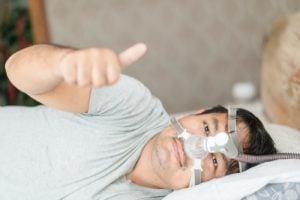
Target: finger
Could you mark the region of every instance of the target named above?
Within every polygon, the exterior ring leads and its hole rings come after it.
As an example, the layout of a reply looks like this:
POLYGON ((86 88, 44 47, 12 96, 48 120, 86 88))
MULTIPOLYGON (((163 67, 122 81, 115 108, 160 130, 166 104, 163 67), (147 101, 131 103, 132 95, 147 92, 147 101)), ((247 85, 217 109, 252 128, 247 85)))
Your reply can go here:
POLYGON ((125 67, 133 63, 138 60, 138 59, 144 55, 147 49, 146 45, 142 43, 138 43, 127 49, 119 54, 119 59, 122 67, 125 67))
POLYGON ((90 84, 91 82, 91 67, 93 66, 89 66, 92 64, 85 62, 81 62, 83 63, 79 63, 77 67, 77 84, 80 86, 86 86, 90 84))
POLYGON ((99 87, 103 86, 107 84, 107 80, 105 76, 106 72, 107 73, 105 68, 101 68, 98 66, 93 66, 92 73, 92 83, 94 87, 99 87))
POLYGON ((111 59, 109 63, 108 64, 106 75, 108 83, 109 84, 113 84, 117 82, 120 76, 121 71, 119 61, 116 59, 111 59))

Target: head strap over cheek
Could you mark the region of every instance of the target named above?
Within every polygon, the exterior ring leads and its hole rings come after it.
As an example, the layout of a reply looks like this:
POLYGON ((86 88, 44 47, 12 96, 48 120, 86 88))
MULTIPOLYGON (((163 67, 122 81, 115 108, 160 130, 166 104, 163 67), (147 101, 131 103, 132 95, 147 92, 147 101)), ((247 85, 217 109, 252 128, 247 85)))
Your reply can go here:
POLYGON ((201 159, 194 159, 193 162, 192 172, 190 181, 189 186, 190 187, 192 187, 201 183, 201 177, 202 173, 201 173, 203 170, 201 166, 201 159))
MULTIPOLYGON (((237 157, 238 154, 243 154, 243 150, 241 146, 240 141, 237 134, 237 128, 236 124, 237 118, 237 108, 228 108, 228 129, 230 141, 228 142, 231 142, 227 145, 229 149, 230 155, 227 155, 231 158, 233 158, 237 157)), ((240 172, 244 171, 245 167, 245 163, 241 162, 239 162, 239 170, 240 172)))
POLYGON ((188 131, 182 127, 179 123, 175 117, 172 117, 171 119, 171 123, 176 130, 177 136, 179 138, 183 138, 185 140, 189 138, 190 137, 190 133, 186 132, 188 131))

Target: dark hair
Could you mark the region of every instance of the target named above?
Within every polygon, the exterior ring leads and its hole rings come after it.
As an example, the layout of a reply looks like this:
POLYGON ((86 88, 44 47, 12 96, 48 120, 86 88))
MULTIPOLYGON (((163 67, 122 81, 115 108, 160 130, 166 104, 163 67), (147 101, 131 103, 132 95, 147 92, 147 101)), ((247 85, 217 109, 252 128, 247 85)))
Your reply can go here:
MULTIPOLYGON (((277 151, 275 147, 273 139, 271 138, 269 134, 264 127, 261 121, 253 114, 249 111, 238 107, 237 112, 237 120, 240 122, 244 122, 248 128, 249 135, 249 139, 247 147, 243 149, 243 150, 245 154, 256 155, 260 155, 273 154, 277 153, 277 151)), ((227 109, 225 107, 218 105, 220 106, 213 107, 205 110, 205 111, 201 113, 199 114, 220 113, 228 113, 227 109)), ((230 174, 238 172, 239 170, 238 162, 234 160, 231 160, 227 173, 228 174, 230 174)), ((248 169, 258 164, 247 164, 245 169, 248 169)))

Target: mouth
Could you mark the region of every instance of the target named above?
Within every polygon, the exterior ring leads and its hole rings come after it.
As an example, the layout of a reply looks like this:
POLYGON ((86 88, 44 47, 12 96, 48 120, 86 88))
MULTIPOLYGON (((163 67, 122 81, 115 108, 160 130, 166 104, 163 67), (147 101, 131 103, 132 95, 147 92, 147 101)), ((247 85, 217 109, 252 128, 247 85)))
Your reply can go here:
POLYGON ((180 166, 181 167, 185 167, 186 165, 186 159, 185 154, 183 149, 183 145, 181 141, 177 138, 173 138, 173 146, 175 154, 175 156, 180 166))

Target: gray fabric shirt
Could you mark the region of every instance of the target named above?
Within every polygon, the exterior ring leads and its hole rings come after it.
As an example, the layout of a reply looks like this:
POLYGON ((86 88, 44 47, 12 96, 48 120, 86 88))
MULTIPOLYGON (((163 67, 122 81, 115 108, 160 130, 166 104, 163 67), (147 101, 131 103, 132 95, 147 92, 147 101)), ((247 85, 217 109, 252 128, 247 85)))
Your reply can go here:
POLYGON ((112 86, 92 90, 89 109, 88 113, 70 113, 61 111, 44 106, 30 107, 0 107, 0 200, 50 200, 63 199, 70 200, 101 199, 160 199, 168 194, 171 190, 145 188, 134 184, 126 180, 125 176, 134 166, 146 142, 165 127, 169 122, 169 118, 159 100, 152 96, 148 89, 138 81, 122 74, 120 81, 112 86))

